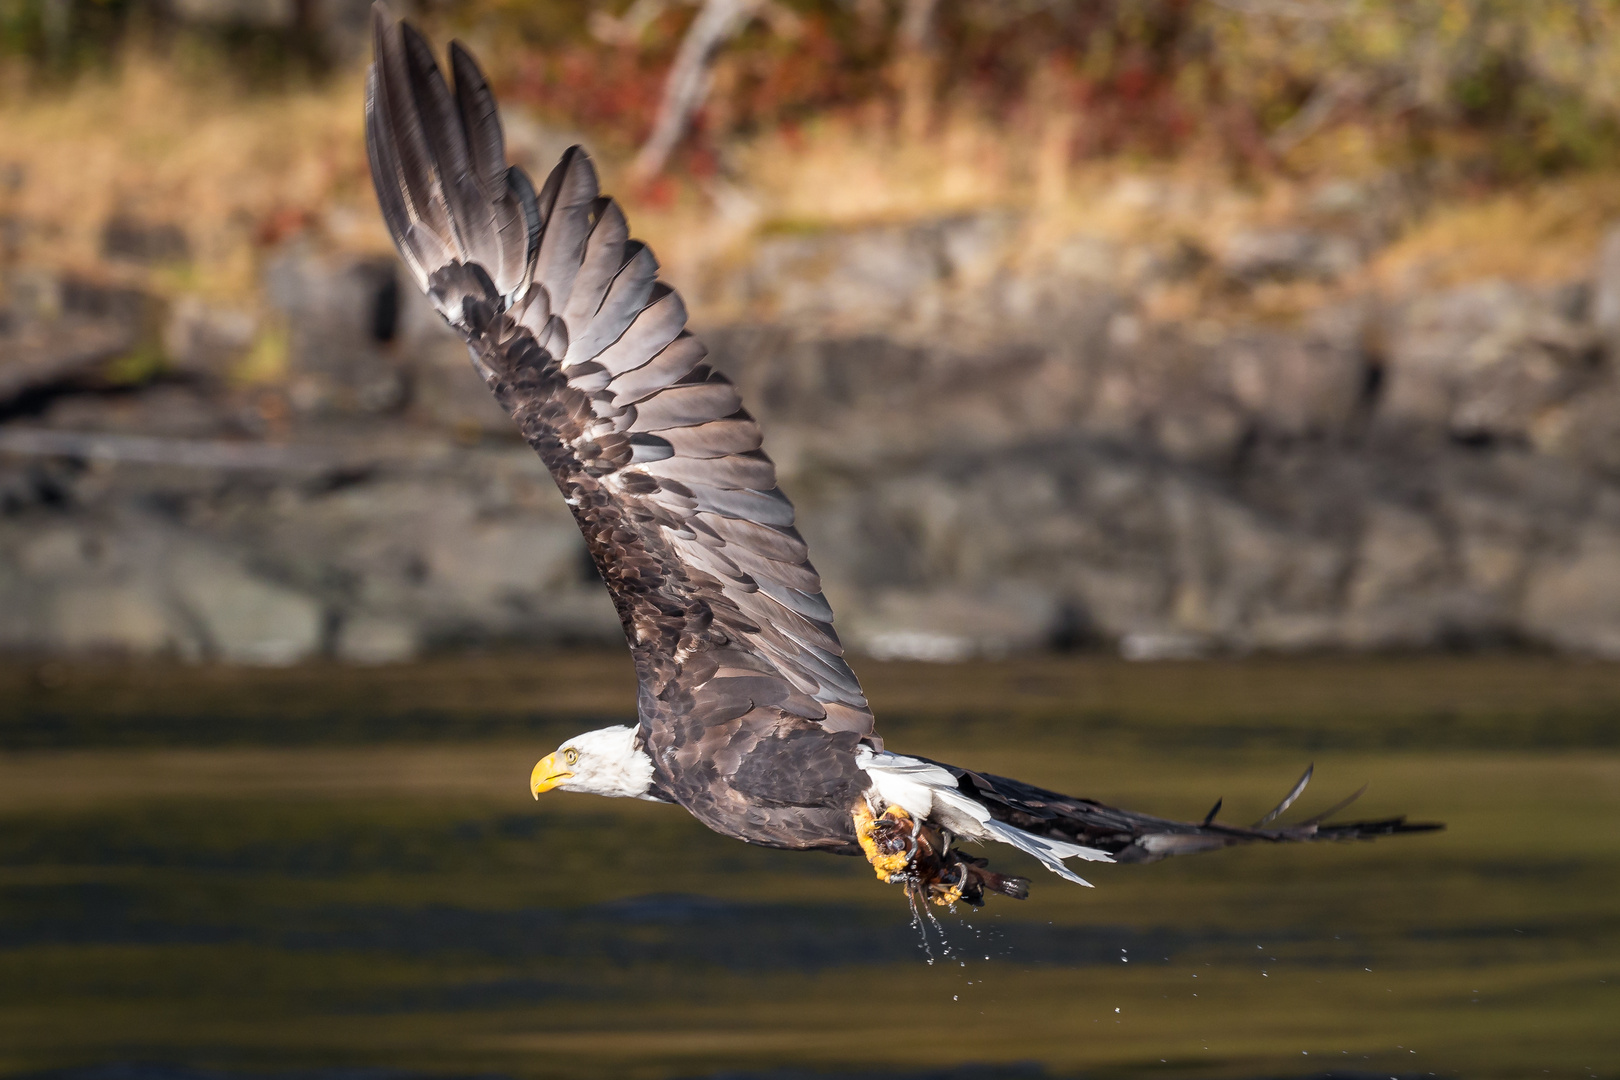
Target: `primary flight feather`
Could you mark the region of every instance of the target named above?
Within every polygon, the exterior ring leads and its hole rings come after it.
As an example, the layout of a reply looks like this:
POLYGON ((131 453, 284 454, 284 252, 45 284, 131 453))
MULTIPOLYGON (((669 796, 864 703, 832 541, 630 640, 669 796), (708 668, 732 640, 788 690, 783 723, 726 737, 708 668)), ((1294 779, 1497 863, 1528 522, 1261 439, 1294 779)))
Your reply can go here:
POLYGON ((707 365, 678 293, 659 280, 652 251, 631 237, 619 206, 601 195, 594 166, 580 147, 569 148, 540 189, 507 160, 496 103, 474 59, 458 42, 450 46, 450 82, 421 33, 374 6, 375 57, 367 82, 365 136, 382 214, 410 274, 452 328, 465 337, 475 367, 547 466, 570 507, 623 624, 638 675, 638 725, 583 733, 540 761, 530 777, 533 794, 558 789, 677 803, 718 833, 760 845, 866 855, 881 878, 937 903, 980 903, 986 890, 1022 898, 1027 882, 993 872, 958 841, 1000 841, 1031 854, 1055 873, 1084 884, 1064 860, 1139 862, 1246 842, 1361 838, 1436 828, 1398 820, 1266 827, 1297 797, 1309 773, 1274 812, 1251 828, 1158 819, 1043 790, 1021 782, 885 751, 858 680, 845 659, 830 610, 755 421, 728 379, 707 365))

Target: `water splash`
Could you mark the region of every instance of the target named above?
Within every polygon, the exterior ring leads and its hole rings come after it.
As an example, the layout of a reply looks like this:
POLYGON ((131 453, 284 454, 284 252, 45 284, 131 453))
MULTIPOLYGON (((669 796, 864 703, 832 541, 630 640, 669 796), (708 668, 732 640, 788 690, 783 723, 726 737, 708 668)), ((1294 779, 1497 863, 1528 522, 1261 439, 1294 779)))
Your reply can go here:
MULTIPOLYGON (((923 918, 925 908, 921 905, 916 891, 907 887, 906 893, 911 913, 911 925, 918 933, 921 947, 927 957, 927 963, 931 966, 934 962, 934 955, 928 932, 927 926, 923 918)), ((929 915, 930 921, 933 916, 929 915)))
POLYGON ((954 954, 949 941, 946 936, 943 925, 935 916, 932 911, 925 903, 923 907, 923 912, 929 924, 931 924, 940 942, 942 954, 945 958, 949 958, 954 954))
POLYGON ((907 896, 911 912, 911 924, 919 936, 920 946, 927 956, 927 964, 933 965, 935 957, 932 938, 937 937, 941 959, 953 958, 954 951, 945 933, 943 925, 935 916, 919 890, 907 889, 907 896))

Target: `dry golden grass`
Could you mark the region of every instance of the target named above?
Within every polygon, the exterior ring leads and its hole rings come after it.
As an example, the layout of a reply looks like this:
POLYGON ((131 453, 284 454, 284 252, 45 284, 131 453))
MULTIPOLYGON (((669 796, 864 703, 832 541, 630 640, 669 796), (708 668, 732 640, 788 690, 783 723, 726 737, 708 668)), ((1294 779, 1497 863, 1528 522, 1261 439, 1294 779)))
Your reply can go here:
POLYGON ((1416 285, 1449 285, 1491 277, 1533 283, 1556 283, 1587 275, 1604 232, 1620 215, 1620 176, 1604 172, 1551 181, 1532 187, 1436 208, 1382 255, 1372 268, 1372 279, 1383 288, 1400 289, 1416 285))
POLYGON ((320 89, 256 95, 221 82, 205 90, 152 59, 134 53, 107 77, 83 79, 69 90, 0 102, 0 161, 21 167, 22 184, 9 195, 6 210, 28 224, 21 259, 25 263, 89 275, 135 277, 154 288, 242 300, 255 295, 260 257, 268 244, 309 224, 313 236, 348 247, 384 249, 388 241, 376 216, 365 170, 358 76, 346 77, 320 89), (187 265, 142 272, 107 265, 101 254, 101 231, 107 219, 120 214, 182 226, 193 255, 187 265))
MULTIPOLYGON (((184 75, 137 50, 112 72, 51 93, 9 95, 0 105, 0 164, 21 167, 22 186, 0 194, 0 212, 27 222, 21 263, 132 281, 162 294, 192 293, 250 308, 257 306, 263 260, 290 240, 332 250, 387 251, 388 244, 370 188, 363 147, 360 72, 352 71, 319 86, 269 93, 184 75), (119 213, 183 226, 193 254, 184 265, 150 268, 111 265, 101 256, 101 229, 119 213)), ((1297 219, 1311 185, 1279 179, 1239 187, 1197 153, 1171 164, 1111 161, 1069 166, 1067 148, 1085 123, 1077 114, 997 124, 966 105, 946 109, 921 129, 898 129, 882 110, 820 119, 794 129, 768 132, 730 148, 730 178, 685 181, 644 192, 624 191, 622 161, 611 151, 600 161, 606 186, 622 195, 637 231, 659 250, 670 279, 688 287, 749 258, 757 237, 782 230, 814 231, 1000 209, 1015 211, 1021 223, 997 266, 1041 265, 1068 238, 1082 233, 1125 242, 1186 240, 1217 251, 1237 229, 1297 219)), ((1511 193, 1435 208, 1356 279, 1329 290, 1313 284, 1255 294, 1243 311, 1264 318, 1287 318, 1330 298, 1338 288, 1402 289, 1492 276, 1542 283, 1585 274, 1605 225, 1620 214, 1620 186, 1611 175, 1586 174, 1511 193)), ((1231 317, 1234 304, 1195 285, 1145 298, 1155 318, 1231 317)), ((745 313, 704 311, 709 319, 745 313)))

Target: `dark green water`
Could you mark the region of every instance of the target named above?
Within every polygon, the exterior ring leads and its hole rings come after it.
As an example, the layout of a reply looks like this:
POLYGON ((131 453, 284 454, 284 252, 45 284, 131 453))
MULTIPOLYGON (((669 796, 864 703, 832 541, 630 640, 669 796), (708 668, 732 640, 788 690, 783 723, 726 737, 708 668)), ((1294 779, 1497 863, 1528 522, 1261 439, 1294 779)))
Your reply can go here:
POLYGON ((628 663, 615 655, 454 659, 403 669, 243 672, 174 668, 0 667, 0 1076, 144 1062, 76 1074, 113 1080, 182 1080, 242 1071, 354 1076, 353 1069, 523 1077, 807 1076, 1526 1077, 1620 1077, 1620 669, 1531 658, 1133 666, 1083 658, 949 667, 861 666, 889 745, 1172 816, 1197 817, 1222 796, 1227 820, 1250 821, 1279 797, 1308 760, 1318 767, 1305 815, 1370 780, 1358 813, 1446 820, 1446 833, 1367 844, 1234 851, 1143 867, 1087 867, 1096 890, 1078 889, 996 850, 1035 881, 1031 900, 941 916, 926 952, 901 896, 856 860, 751 849, 708 833, 676 808, 555 794, 532 802, 524 786, 532 762, 574 731, 628 717, 628 663))

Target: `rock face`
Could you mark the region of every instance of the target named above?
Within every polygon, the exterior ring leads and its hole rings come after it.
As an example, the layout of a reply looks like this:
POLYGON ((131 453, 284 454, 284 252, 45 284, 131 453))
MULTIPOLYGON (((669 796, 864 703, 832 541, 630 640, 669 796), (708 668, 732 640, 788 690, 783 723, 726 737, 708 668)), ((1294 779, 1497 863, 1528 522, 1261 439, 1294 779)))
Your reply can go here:
MULTIPOLYGON (((1154 325, 1141 315, 1123 270, 1110 282, 1101 267, 1153 262, 1077 237, 1044 273, 963 275, 948 259, 917 254, 941 249, 939 225, 911 237, 912 257, 891 256, 889 287, 863 295, 868 322, 900 323, 901 335, 805 333, 810 322, 858 324, 863 313, 851 302, 829 312, 829 291, 801 279, 777 290, 778 322, 710 332, 718 357, 765 419, 848 638, 871 651, 947 656, 1070 643, 1116 644, 1131 656, 1176 656, 1231 649, 1423 648, 1524 642, 1597 653, 1620 652, 1620 566, 1610 567, 1614 369, 1590 297, 1618 288, 1606 258, 1595 281, 1542 289, 1491 281, 1393 303, 1358 296, 1324 307, 1295 329, 1154 325)), ((1340 246, 1290 235, 1240 237, 1223 256, 1223 273, 1252 278, 1327 275, 1322 253, 1340 246)), ((819 259, 799 240, 795 259, 836 277, 856 249, 831 239, 819 259)), ((1177 273, 1167 257, 1153 273, 1177 273)))
MULTIPOLYGON (((697 289, 695 307, 752 314, 699 329, 758 415, 848 643, 871 654, 941 659, 1047 647, 1108 646, 1140 659, 1243 650, 1426 648, 1517 643, 1620 656, 1620 241, 1607 245, 1591 280, 1545 289, 1491 281, 1397 299, 1341 292, 1297 325, 1175 323, 1149 318, 1142 297, 1192 274, 1219 274, 1236 289, 1336 279, 1363 258, 1360 242, 1299 231, 1240 234, 1221 252, 1123 247, 1103 237, 1073 236, 1039 259, 1017 259, 1019 221, 993 215, 763 241, 752 260, 697 289)), ((461 641, 616 639, 617 622, 550 479, 490 401, 457 343, 385 261, 286 253, 266 270, 267 314, 253 316, 182 300, 164 316, 170 374, 133 392, 78 378, 93 350, 41 329, 41 317, 14 312, 0 327, 27 346, 0 363, 0 559, 0 648, 155 653, 276 664, 322 654, 370 664, 461 641), (270 362, 274 378, 242 379, 270 362)), ((151 313, 126 299, 70 324, 124 342, 151 313)))

